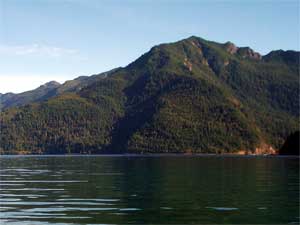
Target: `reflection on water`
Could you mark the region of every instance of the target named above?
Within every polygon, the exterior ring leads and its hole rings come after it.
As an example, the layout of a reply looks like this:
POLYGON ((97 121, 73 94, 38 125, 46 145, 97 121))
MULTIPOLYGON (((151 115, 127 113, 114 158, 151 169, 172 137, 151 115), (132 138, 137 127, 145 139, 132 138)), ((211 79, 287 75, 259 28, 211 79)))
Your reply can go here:
POLYGON ((299 159, 287 157, 230 157, 208 156, 155 156, 151 157, 135 156, 37 156, 31 157, 1 156, 0 161, 0 224, 32 225, 39 224, 154 224, 232 224, 243 223, 254 224, 295 223, 299 222, 299 159))

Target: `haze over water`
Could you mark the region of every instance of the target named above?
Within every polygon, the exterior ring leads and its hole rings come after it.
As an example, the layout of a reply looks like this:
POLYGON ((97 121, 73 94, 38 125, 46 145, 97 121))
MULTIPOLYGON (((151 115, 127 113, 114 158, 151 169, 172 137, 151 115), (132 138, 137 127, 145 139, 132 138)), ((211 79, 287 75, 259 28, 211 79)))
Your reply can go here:
POLYGON ((0 172, 0 224, 119 224, 230 224, 283 224, 299 222, 299 158, 287 157, 240 157, 218 156, 163 156, 16 156, 0 156, 0 172))

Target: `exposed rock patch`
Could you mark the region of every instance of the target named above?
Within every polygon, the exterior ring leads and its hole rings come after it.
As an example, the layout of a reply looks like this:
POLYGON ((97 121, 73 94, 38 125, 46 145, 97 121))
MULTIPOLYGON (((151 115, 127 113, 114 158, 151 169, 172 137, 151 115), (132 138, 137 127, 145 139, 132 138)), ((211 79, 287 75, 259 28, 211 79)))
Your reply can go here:
POLYGON ((231 54, 235 54, 238 50, 239 48, 232 43, 230 42, 229 42, 225 43, 225 45, 226 51, 230 53, 231 54))
POLYGON ((243 58, 247 58, 259 60, 263 57, 261 55, 250 48, 248 47, 241 47, 243 48, 239 48, 237 52, 237 54, 238 54, 243 58))
POLYGON ((189 61, 188 61, 187 57, 185 57, 184 62, 184 66, 186 66, 191 73, 192 71, 192 63, 189 61))
POLYGON ((224 45, 227 52, 231 54, 232 55, 236 54, 242 57, 243 58, 247 58, 259 60, 263 57, 261 55, 250 48, 248 47, 238 47, 234 44, 231 42, 226 42, 224 45))
POLYGON ((267 144, 264 143, 262 144, 258 147, 255 149, 254 154, 259 155, 265 155, 265 154, 269 155, 273 155, 277 154, 277 151, 271 146, 267 144))

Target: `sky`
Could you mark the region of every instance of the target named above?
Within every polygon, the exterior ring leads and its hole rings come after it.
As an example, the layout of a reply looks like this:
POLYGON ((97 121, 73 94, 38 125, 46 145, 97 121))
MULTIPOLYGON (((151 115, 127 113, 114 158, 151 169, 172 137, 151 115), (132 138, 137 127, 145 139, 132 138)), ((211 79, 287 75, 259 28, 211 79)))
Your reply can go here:
POLYGON ((213 41, 222 42, 230 41, 239 46, 249 46, 264 55, 273 50, 281 49, 286 50, 299 50, 299 19, 300 5, 299 0, 25 0, 0 0, 0 93, 12 92, 18 93, 36 88, 44 83, 54 80, 61 82, 72 79, 82 75, 90 75, 102 72, 121 66, 125 66, 146 52, 155 45, 162 43, 173 42, 194 35, 213 41))

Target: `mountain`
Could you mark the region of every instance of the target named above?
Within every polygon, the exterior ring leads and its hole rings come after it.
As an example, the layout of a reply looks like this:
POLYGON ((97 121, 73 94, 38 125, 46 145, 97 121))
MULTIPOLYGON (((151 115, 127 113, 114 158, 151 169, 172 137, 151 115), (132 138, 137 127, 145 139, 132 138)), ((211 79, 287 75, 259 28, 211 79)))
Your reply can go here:
POLYGON ((299 128, 299 51, 275 51, 263 56, 248 47, 237 47, 232 42, 218 43, 192 36, 192 37, 173 43, 158 45, 124 68, 119 68, 108 73, 75 79, 57 87, 54 95, 19 107, 7 107, 1 114, 0 123, 1 133, 0 140, 1 154, 47 153, 52 154, 79 153, 159 153, 178 152, 187 153, 272 153, 282 145, 286 137, 299 128))

